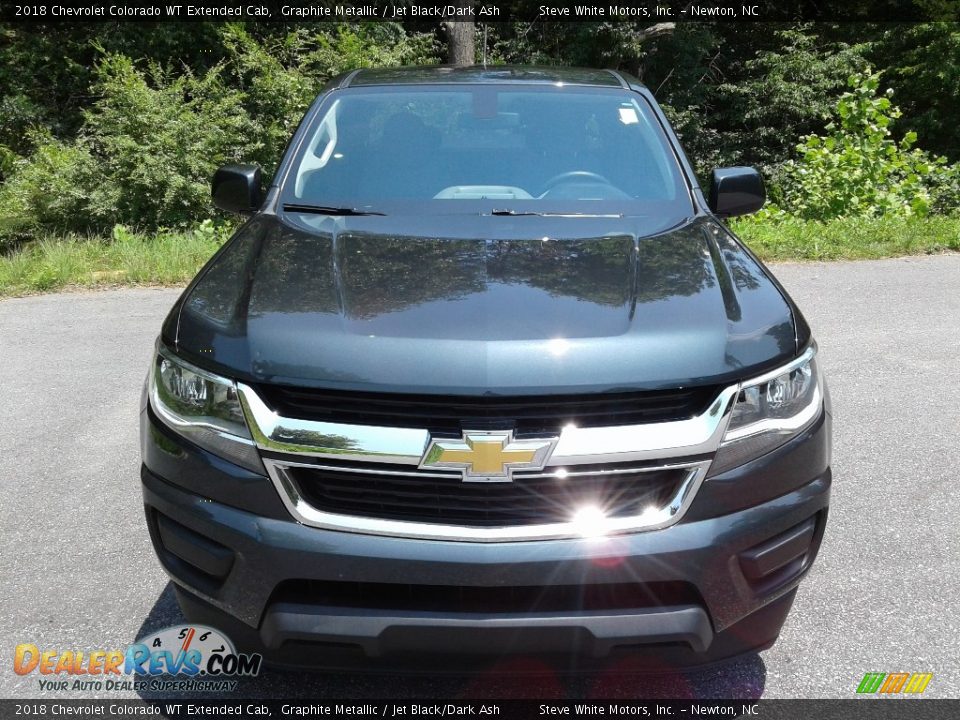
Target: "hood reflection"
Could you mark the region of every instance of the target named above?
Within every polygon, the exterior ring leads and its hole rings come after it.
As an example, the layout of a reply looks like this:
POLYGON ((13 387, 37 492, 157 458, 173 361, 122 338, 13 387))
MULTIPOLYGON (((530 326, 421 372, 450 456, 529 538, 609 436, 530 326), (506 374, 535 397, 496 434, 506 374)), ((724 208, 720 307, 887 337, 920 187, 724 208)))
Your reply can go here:
POLYGON ((265 216, 250 224, 211 265, 185 298, 178 324, 179 348, 238 376, 400 391, 542 392, 545 384, 574 392, 583 387, 618 389, 688 384, 734 372, 794 352, 796 339, 790 306, 756 261, 710 220, 701 220, 673 230, 644 236, 643 219, 484 218, 446 217, 360 217, 293 226, 265 216))

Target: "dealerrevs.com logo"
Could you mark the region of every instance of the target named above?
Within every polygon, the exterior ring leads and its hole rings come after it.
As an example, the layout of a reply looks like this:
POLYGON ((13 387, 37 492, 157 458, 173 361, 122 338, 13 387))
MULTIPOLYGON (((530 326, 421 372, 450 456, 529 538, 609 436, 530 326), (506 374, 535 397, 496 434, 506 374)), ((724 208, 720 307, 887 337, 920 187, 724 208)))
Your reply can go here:
POLYGON ((123 650, 115 649, 74 650, 42 649, 30 642, 17 645, 14 655, 14 672, 22 676, 37 674, 41 691, 111 690, 212 691, 234 690, 237 684, 236 677, 252 677, 260 673, 262 655, 238 653, 230 639, 216 629, 198 625, 169 627, 143 637, 123 650))

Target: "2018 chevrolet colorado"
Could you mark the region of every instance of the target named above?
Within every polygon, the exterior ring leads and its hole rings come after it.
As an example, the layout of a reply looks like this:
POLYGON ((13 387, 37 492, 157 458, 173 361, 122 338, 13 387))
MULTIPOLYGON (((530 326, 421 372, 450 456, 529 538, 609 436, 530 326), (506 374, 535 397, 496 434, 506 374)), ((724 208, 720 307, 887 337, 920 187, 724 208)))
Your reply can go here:
POLYGON ((663 113, 646 87, 618 72, 589 70, 499 67, 362 70, 332 80, 309 109, 265 190, 256 166, 224 166, 213 179, 214 204, 250 216, 182 294, 163 325, 142 402, 142 491, 152 540, 188 618, 215 626, 279 664, 372 666, 534 656, 566 669, 629 660, 630 666, 657 668, 708 662, 771 645, 824 535, 830 484, 830 405, 808 324, 782 287, 719 219, 756 210, 765 202, 762 179, 749 167, 716 170, 706 198, 663 113))

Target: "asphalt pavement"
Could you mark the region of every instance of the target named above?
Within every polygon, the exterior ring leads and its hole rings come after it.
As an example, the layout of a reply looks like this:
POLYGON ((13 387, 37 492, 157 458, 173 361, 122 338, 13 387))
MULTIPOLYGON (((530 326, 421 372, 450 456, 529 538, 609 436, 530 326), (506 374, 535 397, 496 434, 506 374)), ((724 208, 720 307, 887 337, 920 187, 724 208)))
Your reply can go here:
MULTIPOLYGON (((820 343, 822 364, 831 385, 835 415, 834 486, 830 519, 818 562, 803 584, 778 644, 769 651, 711 669, 670 676, 601 675, 531 679, 499 673, 479 673, 466 677, 373 676, 267 672, 241 685, 242 696, 289 698, 640 698, 663 697, 738 698, 851 697, 864 672, 933 672, 926 696, 960 697, 960 403, 960 255, 849 263, 775 265, 773 270, 803 309, 820 343)), ((169 584, 150 547, 143 517, 138 476, 138 398, 155 336, 178 291, 162 288, 42 295, 0 302, 0 698, 137 697, 132 691, 52 693, 39 690, 37 675, 16 676, 11 662, 16 644, 30 642, 43 649, 80 650, 122 648, 147 632, 182 621, 169 584)))

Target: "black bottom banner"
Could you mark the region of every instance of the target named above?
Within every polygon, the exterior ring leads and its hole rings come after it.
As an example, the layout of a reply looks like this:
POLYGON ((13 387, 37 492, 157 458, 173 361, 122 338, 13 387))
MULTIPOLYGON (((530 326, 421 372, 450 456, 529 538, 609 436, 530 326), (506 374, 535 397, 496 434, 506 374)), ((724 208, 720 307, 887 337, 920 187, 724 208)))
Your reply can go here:
POLYGON ((329 718, 357 717, 394 719, 451 717, 510 718, 602 717, 607 718, 762 718, 766 720, 881 720, 905 718, 912 720, 936 720, 960 717, 960 700, 918 699, 791 700, 569 700, 441 700, 421 701, 399 700, 341 700, 303 701, 266 700, 128 700, 0 700, 0 717, 103 717, 123 718, 146 717, 177 718, 329 718))

